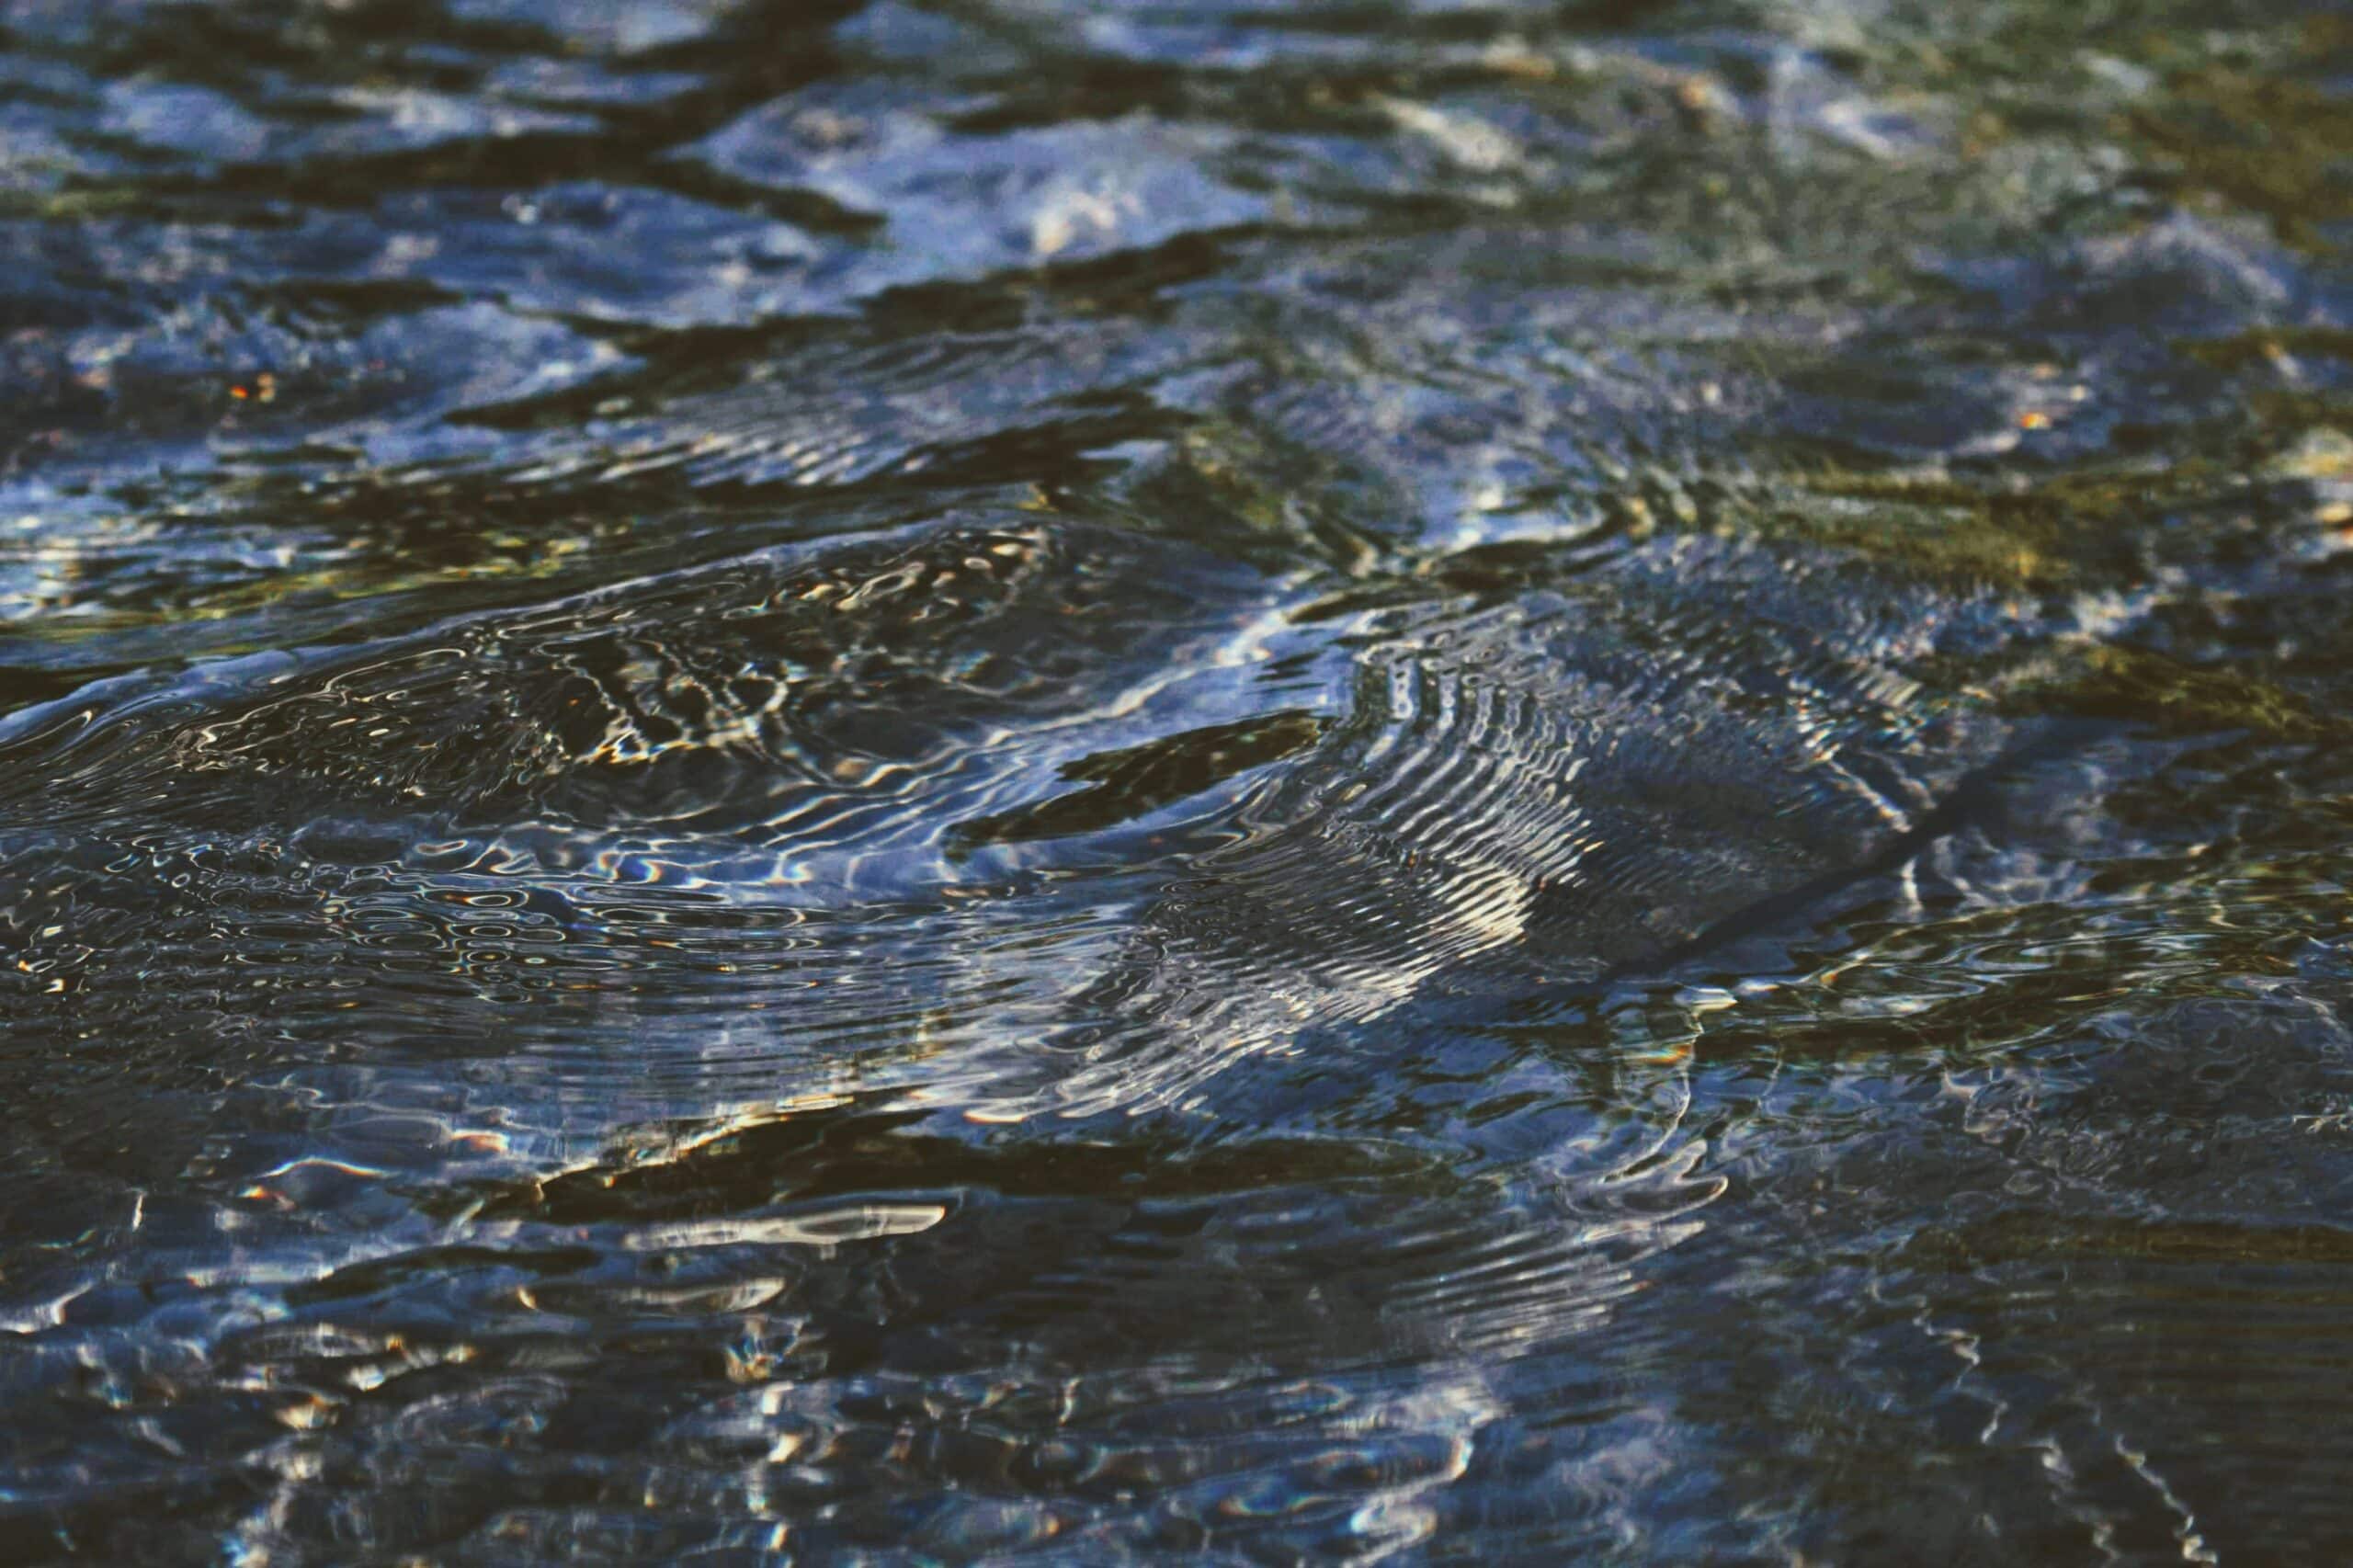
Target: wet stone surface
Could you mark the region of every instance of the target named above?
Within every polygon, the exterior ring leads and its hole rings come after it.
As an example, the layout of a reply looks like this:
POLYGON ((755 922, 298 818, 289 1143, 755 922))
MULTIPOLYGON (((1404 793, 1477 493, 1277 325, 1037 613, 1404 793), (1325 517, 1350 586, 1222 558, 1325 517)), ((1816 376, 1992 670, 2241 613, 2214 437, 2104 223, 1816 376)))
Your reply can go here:
POLYGON ((1170 0, 348 0, 0 4, 0 1561, 33 1562, 2329 1562, 2353 1555, 2353 27, 2316 6, 1170 0))

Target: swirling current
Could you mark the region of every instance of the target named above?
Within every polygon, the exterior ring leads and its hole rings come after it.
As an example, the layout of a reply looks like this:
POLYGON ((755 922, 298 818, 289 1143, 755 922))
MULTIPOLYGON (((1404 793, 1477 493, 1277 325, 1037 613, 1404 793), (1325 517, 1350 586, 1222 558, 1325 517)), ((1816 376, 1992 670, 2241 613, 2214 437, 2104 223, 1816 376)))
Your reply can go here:
POLYGON ((2353 1552, 2353 20, 2325 6, 2197 0, 0 0, 0 1561, 19 1563, 2329 1563, 2353 1552))

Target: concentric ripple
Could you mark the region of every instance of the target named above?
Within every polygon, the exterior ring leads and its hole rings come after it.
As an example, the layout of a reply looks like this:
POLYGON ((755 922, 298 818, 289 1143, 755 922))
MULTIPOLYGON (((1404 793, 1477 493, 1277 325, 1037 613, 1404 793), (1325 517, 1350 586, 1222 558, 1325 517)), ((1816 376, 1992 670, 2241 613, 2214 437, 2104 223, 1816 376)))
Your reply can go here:
POLYGON ((1524 985, 1581 984, 1682 950, 1742 912, 1818 889, 1873 865, 1947 816, 1963 782, 2018 742, 2021 731, 1980 702, 1930 700, 1904 668, 1961 643, 1982 648, 2020 630, 1997 605, 1938 598, 1847 614, 1809 601, 1805 579, 1846 580, 1822 560, 1683 540, 1629 555, 1600 573, 1486 609, 1373 616, 1353 677, 1353 707, 1313 750, 1230 810, 1229 841, 1203 851, 1144 919, 1133 963, 1083 1001, 1090 1017, 1064 1043, 1084 1063, 1044 1092, 1066 1115, 1165 1105, 1240 1054, 1287 1043, 1306 1030, 1370 1021, 1430 983, 1504 959, 1524 985))

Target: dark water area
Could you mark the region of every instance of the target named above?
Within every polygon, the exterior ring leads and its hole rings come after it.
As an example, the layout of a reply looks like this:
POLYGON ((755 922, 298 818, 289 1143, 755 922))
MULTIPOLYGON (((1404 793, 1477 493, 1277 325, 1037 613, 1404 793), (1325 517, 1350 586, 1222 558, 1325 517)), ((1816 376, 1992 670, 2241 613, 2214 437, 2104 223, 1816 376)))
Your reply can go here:
POLYGON ((0 0, 0 1562, 140 1563, 2319 1563, 2353 1561, 2353 19, 2336 10, 2218 0, 0 0))

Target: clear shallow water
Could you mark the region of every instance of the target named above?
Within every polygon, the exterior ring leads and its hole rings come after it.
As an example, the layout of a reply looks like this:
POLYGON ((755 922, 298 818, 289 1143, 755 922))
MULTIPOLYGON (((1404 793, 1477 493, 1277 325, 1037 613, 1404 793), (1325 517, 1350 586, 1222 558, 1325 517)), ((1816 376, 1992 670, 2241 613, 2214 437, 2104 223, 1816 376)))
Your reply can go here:
POLYGON ((0 1558, 126 1562, 2332 1562, 2353 1549, 2353 1067, 2346 546, 2353 543, 2353 33, 2334 12, 2255 6, 749 4, 14 4, 0 23, 0 1558))

